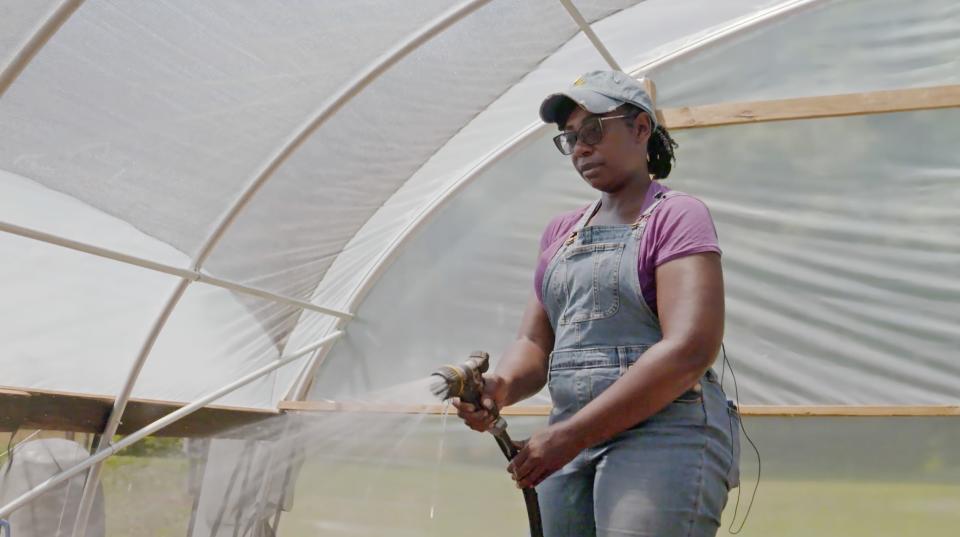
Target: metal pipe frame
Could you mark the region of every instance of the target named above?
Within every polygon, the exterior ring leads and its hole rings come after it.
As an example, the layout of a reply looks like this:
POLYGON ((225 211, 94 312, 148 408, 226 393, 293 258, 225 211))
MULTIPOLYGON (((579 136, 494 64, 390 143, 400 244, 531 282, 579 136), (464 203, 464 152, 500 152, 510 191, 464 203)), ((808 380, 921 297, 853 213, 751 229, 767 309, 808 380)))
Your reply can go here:
POLYGON ((317 305, 291 297, 274 293, 263 289, 245 285, 234 281, 217 278, 204 273, 161 263, 101 247, 5 222, 0 221, 0 231, 81 252, 162 273, 180 277, 194 282, 198 282, 275 302, 345 319, 354 317, 349 313, 317 305))
POLYGON ((63 25, 76 11, 83 4, 83 0, 64 0, 48 17, 26 43, 21 47, 7 66, 0 74, 0 99, 4 96, 6 92, 17 79, 37 54, 63 25))
POLYGON ((790 0, 767 9, 750 16, 739 19, 731 24, 724 26, 649 62, 639 65, 630 71, 634 76, 641 73, 645 75, 656 69, 702 50, 705 46, 715 44, 725 39, 736 36, 745 31, 754 29, 776 21, 786 16, 795 15, 801 8, 808 8, 824 2, 824 0, 790 0))
POLYGON ((610 67, 612 69, 616 71, 622 71, 622 69, 596 34, 590 25, 575 6, 572 0, 559 0, 568 13, 597 50, 610 67))
POLYGON ((279 368, 303 357, 341 336, 344 332, 336 331, 322 338, 316 342, 290 355, 258 369, 225 386, 210 393, 134 432, 115 444, 111 444, 79 463, 49 478, 2 507, 0 507, 0 518, 7 517, 13 512, 61 483, 102 462, 110 456, 220 398, 270 373, 279 368))
MULTIPOLYGON (((515 136, 491 152, 450 186, 431 200, 403 229, 384 250, 365 275, 350 301, 348 310, 354 312, 405 244, 441 209, 455 196, 490 167, 533 140, 536 136, 544 134, 550 126, 537 121, 529 125, 515 136)), ((627 74, 636 76, 671 63, 694 53, 713 43, 757 28, 824 0, 790 0, 752 16, 740 19, 697 40, 665 54, 651 61, 632 68, 627 74)), ((322 364, 329 348, 320 352, 306 363, 303 371, 292 386, 284 400, 295 401, 303 399, 309 390, 311 379, 322 364)), ((335 328, 342 329, 346 323, 339 320, 335 328)))
MULTIPOLYGON (((470 0, 445 12, 399 43, 362 71, 338 92, 324 103, 308 122, 298 129, 267 161, 225 212, 193 258, 193 270, 200 273, 203 264, 239 215, 278 169, 294 154, 317 129, 387 70, 434 37, 489 2, 491 0, 470 0)), ((129 373, 123 391, 116 401, 105 430, 97 447, 98 452, 107 448, 117 428, 133 388, 155 342, 171 313, 178 303, 191 280, 183 279, 172 295, 155 323, 129 373)), ((79 507, 73 537, 83 537, 100 472, 102 462, 97 462, 88 475, 79 507)))

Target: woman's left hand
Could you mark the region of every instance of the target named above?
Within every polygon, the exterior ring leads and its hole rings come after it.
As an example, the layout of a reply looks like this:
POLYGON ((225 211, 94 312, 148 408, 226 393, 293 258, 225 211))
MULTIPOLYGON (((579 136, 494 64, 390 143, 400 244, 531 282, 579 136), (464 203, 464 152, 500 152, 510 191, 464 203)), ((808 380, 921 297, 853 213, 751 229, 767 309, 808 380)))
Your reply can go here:
POLYGON ((511 473, 519 488, 525 488, 534 487, 574 458, 582 449, 578 442, 579 438, 564 424, 556 424, 533 434, 530 439, 522 443, 522 448, 506 469, 511 473))

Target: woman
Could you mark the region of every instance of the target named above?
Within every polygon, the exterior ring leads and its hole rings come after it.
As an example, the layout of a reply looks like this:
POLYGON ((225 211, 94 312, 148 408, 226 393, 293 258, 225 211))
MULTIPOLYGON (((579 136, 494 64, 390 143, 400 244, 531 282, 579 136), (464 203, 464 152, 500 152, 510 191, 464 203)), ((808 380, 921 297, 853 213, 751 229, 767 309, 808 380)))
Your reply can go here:
POLYGON ((532 435, 508 467, 519 487, 538 487, 546 537, 634 535, 664 536, 715 536, 729 488, 738 485, 738 416, 710 369, 722 341, 724 304, 720 251, 710 213, 700 200, 666 188, 656 181, 669 175, 675 144, 657 120, 651 100, 642 85, 621 72, 598 71, 585 74, 567 91, 549 96, 541 105, 540 118, 562 130, 554 142, 586 182, 599 192, 599 201, 554 219, 543 234, 534 296, 528 301, 517 340, 508 348, 493 374, 487 374, 482 409, 456 401, 459 416, 472 428, 483 432, 492 424, 491 408, 502 408, 534 394, 547 382, 554 405, 547 428, 532 435))

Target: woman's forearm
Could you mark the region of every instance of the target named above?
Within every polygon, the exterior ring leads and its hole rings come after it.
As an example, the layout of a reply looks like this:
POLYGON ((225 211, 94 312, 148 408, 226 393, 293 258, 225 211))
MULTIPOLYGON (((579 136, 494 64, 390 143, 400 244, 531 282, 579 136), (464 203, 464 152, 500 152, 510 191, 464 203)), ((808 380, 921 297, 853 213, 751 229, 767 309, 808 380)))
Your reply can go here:
POLYGON ((554 334, 546 313, 536 296, 531 293, 525 308, 517 338, 505 351, 495 370, 494 374, 500 379, 500 395, 497 402, 501 407, 513 404, 539 392, 546 383, 549 357, 554 345, 554 334))
POLYGON ((538 344, 522 335, 510 345, 495 369, 495 375, 501 378, 504 386, 504 400, 499 403, 503 406, 510 405, 533 395, 540 391, 547 381, 547 371, 548 355, 538 344))

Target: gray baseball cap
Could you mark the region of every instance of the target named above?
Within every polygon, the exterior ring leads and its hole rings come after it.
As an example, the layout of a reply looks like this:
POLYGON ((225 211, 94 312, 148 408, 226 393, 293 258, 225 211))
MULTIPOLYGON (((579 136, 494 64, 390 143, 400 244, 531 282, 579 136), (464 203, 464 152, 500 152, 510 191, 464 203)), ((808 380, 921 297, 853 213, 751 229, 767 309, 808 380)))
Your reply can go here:
POLYGON ((539 113, 542 120, 547 123, 557 123, 564 121, 577 104, 592 114, 600 114, 610 112, 624 104, 633 104, 649 114, 654 130, 658 124, 652 100, 641 82, 619 71, 592 71, 579 77, 569 89, 548 96, 541 104, 539 113))

